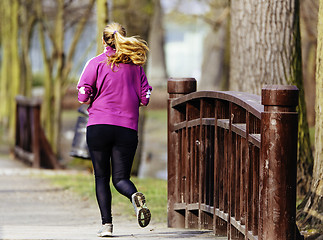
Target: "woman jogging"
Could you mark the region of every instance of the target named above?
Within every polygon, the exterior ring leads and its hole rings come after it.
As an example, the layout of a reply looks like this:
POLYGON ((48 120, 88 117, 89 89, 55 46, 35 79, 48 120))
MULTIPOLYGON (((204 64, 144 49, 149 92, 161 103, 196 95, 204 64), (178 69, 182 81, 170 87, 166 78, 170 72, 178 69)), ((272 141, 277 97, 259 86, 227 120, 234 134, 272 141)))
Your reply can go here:
POLYGON ((142 193, 138 192, 136 187, 130 179, 130 173, 138 141, 138 137, 137 133, 138 127, 139 106, 148 104, 152 88, 148 83, 146 76, 143 70, 142 66, 146 61, 146 53, 149 49, 145 41, 136 37, 126 37, 126 29, 117 23, 111 23, 104 28, 103 35, 103 42, 105 49, 103 53, 89 60, 85 66, 77 86, 79 102, 89 104, 88 110, 89 116, 87 127, 87 142, 93 165, 95 178, 96 195, 102 219, 102 226, 98 234, 100 237, 111 236, 113 230, 111 210, 110 171, 112 175, 112 181, 117 191, 128 198, 132 203, 134 207, 139 225, 144 228, 149 224, 151 216, 150 212, 145 203, 145 197, 142 193))

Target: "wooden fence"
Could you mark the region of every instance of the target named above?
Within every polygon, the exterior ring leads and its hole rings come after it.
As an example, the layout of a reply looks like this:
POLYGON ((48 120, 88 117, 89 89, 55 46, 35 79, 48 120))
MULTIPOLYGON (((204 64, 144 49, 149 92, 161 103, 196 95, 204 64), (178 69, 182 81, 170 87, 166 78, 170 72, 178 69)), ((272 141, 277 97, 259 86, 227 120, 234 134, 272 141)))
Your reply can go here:
POLYGON ((21 96, 17 96, 16 99, 17 106, 16 119, 16 133, 14 153, 15 153, 15 157, 28 163, 33 167, 38 168, 42 167, 45 168, 57 169, 61 168, 56 157, 53 152, 51 147, 45 135, 40 123, 40 110, 41 102, 36 99, 29 99, 25 97, 21 96))
POLYGON ((296 109, 298 102, 298 89, 293 86, 267 86, 262 89, 262 96, 239 92, 202 91, 196 92, 196 79, 169 79, 168 84, 169 101, 168 105, 168 227, 180 227, 202 229, 212 229, 216 235, 227 235, 228 239, 291 240, 297 238, 297 229, 295 220, 296 210, 296 174, 297 152, 298 120, 296 109))

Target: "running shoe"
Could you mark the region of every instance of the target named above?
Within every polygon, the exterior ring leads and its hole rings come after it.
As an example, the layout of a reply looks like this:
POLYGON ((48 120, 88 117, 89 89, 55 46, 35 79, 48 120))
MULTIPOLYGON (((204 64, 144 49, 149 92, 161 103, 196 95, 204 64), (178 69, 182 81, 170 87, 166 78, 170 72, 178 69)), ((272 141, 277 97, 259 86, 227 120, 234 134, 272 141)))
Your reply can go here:
POLYGON ((102 225, 101 229, 98 231, 97 236, 100 237, 105 237, 112 236, 113 228, 113 224, 109 223, 102 225))
POLYGON ((147 208, 146 203, 145 197, 143 193, 137 192, 132 195, 132 203, 137 217, 138 223, 140 226, 141 227, 146 227, 149 223, 151 218, 151 214, 149 209, 147 208))

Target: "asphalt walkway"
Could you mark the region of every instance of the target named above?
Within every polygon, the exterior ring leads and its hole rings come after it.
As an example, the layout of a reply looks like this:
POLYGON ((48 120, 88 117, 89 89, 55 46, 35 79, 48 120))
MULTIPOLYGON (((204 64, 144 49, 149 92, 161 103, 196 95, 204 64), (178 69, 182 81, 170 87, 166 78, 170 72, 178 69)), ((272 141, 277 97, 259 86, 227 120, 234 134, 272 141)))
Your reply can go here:
MULTIPOLYGON (((37 170, 28 168, 23 164, 0 154, 0 239, 44 239, 63 240, 82 239, 86 240, 97 239, 101 239, 95 235, 100 225, 97 205, 92 201, 83 199, 67 190, 55 187, 46 180, 40 177, 39 174, 50 174, 54 171, 46 170, 37 170)), ((151 240, 174 239, 228 239, 226 238, 216 238, 211 231, 203 231, 167 228, 166 224, 153 223, 145 228, 140 228, 136 222, 127 220, 120 216, 114 216, 114 239, 147 239, 151 240)))

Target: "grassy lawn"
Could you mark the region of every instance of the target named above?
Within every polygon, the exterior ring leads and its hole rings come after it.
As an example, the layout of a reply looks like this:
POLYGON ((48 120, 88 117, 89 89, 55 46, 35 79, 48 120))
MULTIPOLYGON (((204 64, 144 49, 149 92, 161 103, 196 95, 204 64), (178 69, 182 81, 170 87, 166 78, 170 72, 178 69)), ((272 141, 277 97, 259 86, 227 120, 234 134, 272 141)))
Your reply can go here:
MULTIPOLYGON (((147 204, 151 211, 152 215, 152 221, 161 223, 165 223, 167 219, 167 183, 165 180, 153 179, 141 179, 132 177, 132 181, 136 184, 137 189, 145 194, 147 200, 147 204)), ((63 188, 68 189, 75 192, 80 195, 80 197, 93 200, 95 202, 94 176, 90 174, 84 174, 80 173, 73 175, 61 175, 61 174, 53 176, 49 175, 45 176, 44 177, 50 180, 55 186, 63 188)), ((117 192, 114 187, 111 187, 112 193, 112 203, 113 215, 119 215, 131 218, 133 218, 134 212, 132 205, 129 200, 117 192)))

